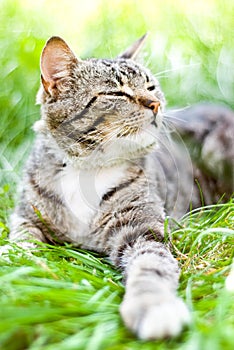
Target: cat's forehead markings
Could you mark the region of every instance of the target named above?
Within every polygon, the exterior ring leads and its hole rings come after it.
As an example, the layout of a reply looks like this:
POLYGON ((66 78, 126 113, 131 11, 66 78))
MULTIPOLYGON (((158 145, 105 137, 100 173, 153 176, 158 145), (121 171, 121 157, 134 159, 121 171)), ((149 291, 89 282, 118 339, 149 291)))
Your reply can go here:
POLYGON ((123 85, 121 89, 122 91, 128 95, 133 96, 134 94, 133 90, 128 86, 127 85, 123 85))

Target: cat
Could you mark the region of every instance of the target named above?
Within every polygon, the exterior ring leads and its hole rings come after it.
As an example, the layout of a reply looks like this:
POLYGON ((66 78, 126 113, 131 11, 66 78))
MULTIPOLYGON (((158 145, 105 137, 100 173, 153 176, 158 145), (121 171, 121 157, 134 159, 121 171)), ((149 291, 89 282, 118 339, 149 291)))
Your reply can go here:
MULTIPOLYGON (((11 217, 11 226, 10 239, 27 248, 34 247, 33 240, 55 244, 70 242, 75 246, 103 253, 109 256, 113 264, 122 270, 126 288, 126 292, 120 308, 120 312, 125 325, 142 339, 157 339, 178 335, 186 324, 190 322, 190 312, 182 299, 176 294, 180 270, 176 259, 172 256, 169 245, 164 239, 164 221, 167 214, 178 218, 187 211, 192 203, 194 208, 202 204, 199 189, 193 186, 193 178, 194 172, 202 174, 204 169, 191 163, 187 150, 180 138, 177 147, 167 137, 162 126, 165 113, 165 98, 158 81, 149 70, 135 60, 145 40, 144 35, 115 59, 97 59, 93 58, 84 60, 77 58, 65 41, 59 37, 53 37, 48 40, 41 54, 41 86, 36 100, 41 104, 41 119, 35 123, 34 129, 37 134, 34 146, 25 168, 20 199, 11 217)), ((178 130, 193 139, 200 147, 199 155, 200 163, 209 167, 203 145, 214 129, 214 120, 201 112, 198 131, 193 135, 192 123, 186 121, 187 115, 191 113, 186 110, 176 117, 178 130)), ((208 202, 217 199, 209 196, 211 192, 207 187, 202 201, 208 202)), ((229 128, 224 138, 228 142, 232 142, 233 129, 229 128)), ((232 117, 228 116, 227 121, 233 128, 232 117)), ((233 159, 231 154, 223 167, 233 159)), ((216 195, 223 191, 221 184, 216 195)), ((206 146, 208 157, 211 154, 206 146)), ((219 176, 225 171, 221 168, 219 176)), ((227 194, 232 192, 227 187, 227 194)))

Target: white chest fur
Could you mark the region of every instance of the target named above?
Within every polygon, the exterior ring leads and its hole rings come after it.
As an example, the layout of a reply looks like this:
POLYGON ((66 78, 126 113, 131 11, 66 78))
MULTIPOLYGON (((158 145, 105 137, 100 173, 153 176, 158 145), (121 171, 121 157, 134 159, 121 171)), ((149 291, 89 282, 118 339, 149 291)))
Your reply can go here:
POLYGON ((71 236, 78 235, 82 235, 87 232, 88 226, 93 217, 98 211, 100 202, 104 194, 108 192, 108 190, 118 185, 125 174, 126 166, 125 164, 108 168, 89 170, 91 171, 77 169, 70 165, 65 168, 62 175, 59 180, 60 195, 62 195, 63 199, 72 215, 74 219, 74 224, 76 225, 74 234, 71 231, 71 236))

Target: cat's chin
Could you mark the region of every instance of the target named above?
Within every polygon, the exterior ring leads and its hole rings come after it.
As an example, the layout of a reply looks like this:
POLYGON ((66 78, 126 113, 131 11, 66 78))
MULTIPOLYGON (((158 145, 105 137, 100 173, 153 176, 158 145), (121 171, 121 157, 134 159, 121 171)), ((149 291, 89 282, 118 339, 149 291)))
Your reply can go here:
POLYGON ((122 137, 113 141, 104 147, 100 146, 89 155, 85 157, 79 157, 73 156, 69 157, 70 162, 72 163, 74 167, 87 170, 97 168, 104 168, 113 166, 135 160, 144 156, 150 153, 157 148, 157 135, 155 132, 155 128, 148 128, 134 135, 122 137))

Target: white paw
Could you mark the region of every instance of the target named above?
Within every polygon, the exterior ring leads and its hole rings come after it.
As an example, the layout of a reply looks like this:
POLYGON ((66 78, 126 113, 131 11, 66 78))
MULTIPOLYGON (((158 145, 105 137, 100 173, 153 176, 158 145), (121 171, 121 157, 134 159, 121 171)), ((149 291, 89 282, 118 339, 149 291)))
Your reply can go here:
POLYGON ((177 336, 182 330, 184 326, 190 322, 190 314, 184 302, 179 298, 172 294, 165 300, 158 301, 156 296, 146 294, 138 297, 126 297, 121 305, 120 312, 127 327, 137 334, 140 338, 145 340, 154 339, 159 339, 177 336))

